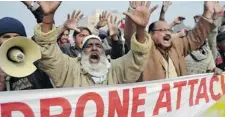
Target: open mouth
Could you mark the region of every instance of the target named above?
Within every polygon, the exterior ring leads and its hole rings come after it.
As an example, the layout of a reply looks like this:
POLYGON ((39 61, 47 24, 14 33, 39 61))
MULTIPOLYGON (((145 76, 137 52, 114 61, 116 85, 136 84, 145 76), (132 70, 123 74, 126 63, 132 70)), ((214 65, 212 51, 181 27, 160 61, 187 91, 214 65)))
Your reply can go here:
POLYGON ((99 54, 95 53, 93 53, 91 54, 89 59, 91 63, 97 63, 100 59, 100 58, 99 54))
POLYGON ((164 41, 169 41, 171 38, 171 36, 169 35, 167 35, 163 37, 164 41))

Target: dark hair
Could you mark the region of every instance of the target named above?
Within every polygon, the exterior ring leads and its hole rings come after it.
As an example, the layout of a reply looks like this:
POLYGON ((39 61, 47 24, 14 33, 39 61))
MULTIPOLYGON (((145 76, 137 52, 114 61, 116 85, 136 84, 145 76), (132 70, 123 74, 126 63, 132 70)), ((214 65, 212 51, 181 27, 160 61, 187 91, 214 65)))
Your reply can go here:
POLYGON ((219 43, 223 41, 224 39, 225 41, 225 32, 221 32, 217 35, 216 39, 218 44, 219 43))
MULTIPOLYGON (((77 28, 81 30, 79 31, 81 31, 85 30, 89 32, 90 35, 93 33, 90 31, 91 30, 86 27, 79 27, 77 28)), ((74 37, 81 32, 74 31, 73 36, 74 37)))
POLYGON ((152 32, 154 30, 156 22, 154 22, 150 24, 148 29, 148 33, 152 32))
POLYGON ((58 35, 57 42, 59 42, 65 31, 68 31, 70 34, 70 30, 68 28, 67 30, 63 31, 59 36, 58 35))

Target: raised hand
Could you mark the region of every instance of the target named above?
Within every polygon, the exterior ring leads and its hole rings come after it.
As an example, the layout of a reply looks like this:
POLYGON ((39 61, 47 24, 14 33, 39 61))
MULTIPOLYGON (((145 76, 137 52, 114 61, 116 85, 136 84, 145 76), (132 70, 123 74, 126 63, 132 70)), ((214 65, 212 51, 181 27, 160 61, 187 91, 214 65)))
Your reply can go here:
POLYGON ((188 32, 188 30, 187 29, 183 29, 179 32, 178 33, 179 37, 183 37, 187 36, 188 32))
POLYGON ((66 26, 64 27, 71 30, 75 30, 79 32, 81 31, 76 27, 78 27, 78 23, 79 21, 83 16, 83 14, 81 14, 81 11, 76 12, 75 10, 74 10, 70 18, 70 13, 69 15, 68 13, 67 20, 64 25, 66 26))
POLYGON ((224 6, 225 8, 224 4, 223 6, 220 5, 218 1, 214 3, 214 10, 213 19, 215 19, 219 16, 223 17, 224 15, 224 6))
POLYGON ((172 3, 171 1, 163 1, 163 5, 162 8, 163 12, 166 12, 167 11, 169 7, 172 3))
POLYGON ((38 2, 40 5, 45 15, 46 14, 54 14, 58 7, 60 6, 61 2, 62 1, 38 1, 38 2))
POLYGON ((147 25, 149 21, 150 17, 150 16, 154 10, 158 7, 157 5, 150 9, 149 8, 151 2, 149 1, 148 0, 145 4, 145 2, 141 2, 141 5, 136 7, 136 8, 132 14, 128 12, 124 12, 125 15, 131 18, 131 20, 135 23, 137 27, 140 27, 145 28, 147 25))
POLYGON ((142 3, 142 1, 130 1, 129 3, 131 8, 136 9, 136 7, 141 5, 142 3))
POLYGON ((214 7, 216 2, 214 1, 205 1, 204 4, 204 10, 203 17, 210 19, 212 19, 212 16, 214 12, 214 7))
POLYGON ((120 22, 120 20, 118 23, 117 18, 118 17, 114 17, 114 19, 112 15, 111 14, 107 21, 107 25, 109 30, 109 35, 111 36, 115 36, 117 34, 118 30, 118 26, 120 22))
POLYGON ((103 11, 101 15, 99 17, 99 22, 97 24, 96 28, 98 29, 105 26, 107 23, 107 19, 108 19, 110 14, 108 13, 106 12, 108 11, 103 11))
POLYGON ((179 16, 172 22, 176 25, 179 24, 183 22, 184 19, 185 21, 185 17, 179 16))

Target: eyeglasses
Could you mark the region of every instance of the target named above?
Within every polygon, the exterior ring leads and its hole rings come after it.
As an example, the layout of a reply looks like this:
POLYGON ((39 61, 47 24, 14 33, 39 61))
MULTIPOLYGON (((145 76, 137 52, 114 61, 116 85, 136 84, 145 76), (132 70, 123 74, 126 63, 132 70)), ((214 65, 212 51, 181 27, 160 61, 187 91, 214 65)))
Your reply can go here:
POLYGON ((157 31, 164 32, 168 32, 166 31, 172 32, 172 30, 170 29, 153 29, 153 31, 157 31))

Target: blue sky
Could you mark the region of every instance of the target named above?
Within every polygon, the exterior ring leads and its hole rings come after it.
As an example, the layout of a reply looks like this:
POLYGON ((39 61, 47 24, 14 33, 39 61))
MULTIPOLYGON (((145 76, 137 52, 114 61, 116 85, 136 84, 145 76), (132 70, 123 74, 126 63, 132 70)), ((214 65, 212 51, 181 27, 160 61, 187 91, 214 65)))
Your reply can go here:
MULTIPOLYGON (((67 13, 71 13, 74 9, 78 9, 82 11, 85 15, 90 15, 94 9, 102 9, 110 11, 115 10, 120 11, 118 12, 123 12, 127 10, 129 3, 128 1, 64 1, 59 8, 56 13, 55 20, 57 25, 61 24, 66 20, 67 14, 67 13)), ((35 23, 36 25, 36 20, 32 14, 23 3, 22 3, 18 1, 0 1, 0 18, 8 16, 8 17, 12 17, 16 18, 22 22, 25 25, 26 31, 29 37, 33 35, 33 30, 35 23)), ((172 5, 171 5, 166 14, 166 19, 169 23, 170 22, 175 18, 178 16, 183 16, 187 18, 184 22, 185 24, 190 26, 193 27, 194 23, 193 16, 197 14, 202 14, 203 10, 203 1, 173 1, 172 5)), ((152 6, 158 4, 159 6, 157 10, 153 13, 150 19, 150 23, 151 22, 158 20, 162 2, 160 1, 153 1, 151 5, 152 6)), ((219 2, 224 4, 225 2, 219 2)))

